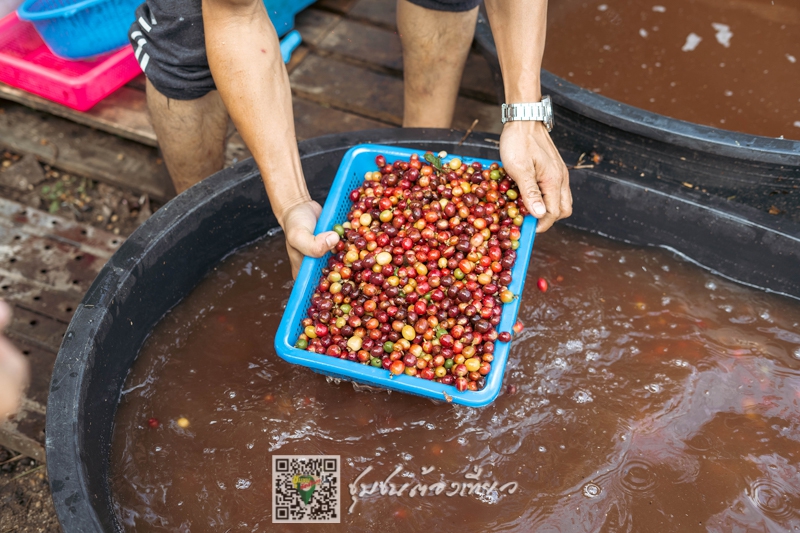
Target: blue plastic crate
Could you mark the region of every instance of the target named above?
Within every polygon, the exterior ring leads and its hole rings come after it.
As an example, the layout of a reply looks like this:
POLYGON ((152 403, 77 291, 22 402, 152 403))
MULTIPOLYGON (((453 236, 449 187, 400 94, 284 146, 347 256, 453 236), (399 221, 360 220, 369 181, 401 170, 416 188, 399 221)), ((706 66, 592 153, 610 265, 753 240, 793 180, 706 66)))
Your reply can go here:
MULTIPOLYGON (((19 19, 31 22, 52 52, 58 56, 67 59, 84 59, 115 50, 128 44, 127 31, 135 18, 134 13, 143 0, 26 0, 18 10, 19 19)), ((264 5, 280 38, 293 29, 296 15, 315 1, 313 0, 264 0, 264 5)))
POLYGON ((53 53, 65 59, 82 59, 105 53, 120 48, 128 43, 127 31, 134 19, 135 10, 143 0, 26 0, 18 10, 18 18, 31 22, 44 41, 53 53))
MULTIPOLYGON (((318 284, 322 270, 327 264, 330 253, 318 259, 304 258, 276 335, 275 344, 276 352, 287 361, 304 366, 323 374, 374 386, 441 400, 451 397, 453 402, 474 407, 486 406, 496 398, 500 392, 511 343, 496 342, 492 370, 487 376, 485 388, 479 391, 457 391, 454 386, 405 375, 392 376, 388 370, 295 348, 294 344, 302 331, 301 322, 306 316, 313 293, 318 284)), ((334 180, 316 228, 317 233, 330 230, 335 224, 344 222, 352 205, 348 193, 362 185, 365 173, 376 170, 375 157, 381 153, 389 164, 399 159, 408 160, 411 155, 420 151, 390 146, 365 144, 353 147, 345 155, 334 180)), ((521 228, 520 244, 516 263, 512 270, 512 282, 509 288, 515 295, 522 293, 535 237, 536 219, 528 214, 521 228)), ((504 305, 497 331, 511 331, 518 315, 520 298, 504 305)), ((493 161, 451 155, 445 161, 458 157, 467 163, 477 161, 488 167, 493 161)))

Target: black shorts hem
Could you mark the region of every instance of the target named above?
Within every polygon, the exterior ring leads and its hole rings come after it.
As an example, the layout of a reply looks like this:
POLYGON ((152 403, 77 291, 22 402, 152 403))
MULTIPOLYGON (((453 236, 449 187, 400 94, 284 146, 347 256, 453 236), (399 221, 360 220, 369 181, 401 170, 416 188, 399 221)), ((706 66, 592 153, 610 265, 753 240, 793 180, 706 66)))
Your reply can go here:
POLYGON ((456 12, 462 12, 469 11, 479 6, 482 0, 406 0, 421 7, 437 11, 456 12))

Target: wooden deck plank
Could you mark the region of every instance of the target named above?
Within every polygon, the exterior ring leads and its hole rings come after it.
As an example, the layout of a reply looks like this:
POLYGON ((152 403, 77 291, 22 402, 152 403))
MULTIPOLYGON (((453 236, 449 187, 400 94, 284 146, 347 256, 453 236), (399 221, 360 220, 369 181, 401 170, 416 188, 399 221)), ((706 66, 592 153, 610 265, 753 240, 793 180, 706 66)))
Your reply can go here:
POLYGON ((393 30, 396 29, 396 10, 397 0, 359 0, 355 6, 348 12, 349 18, 363 20, 382 27, 393 30))
POLYGON ((330 12, 312 8, 304 10, 298 14, 295 20, 295 29, 299 31, 302 37, 304 43, 315 46, 342 20, 341 16, 330 12))
POLYGON ((345 14, 349 12, 358 0, 318 0, 314 5, 316 8, 328 10, 340 14, 345 14))
POLYGON ((78 302, 82 299, 85 292, 72 285, 65 290, 37 281, 28 280, 22 277, 16 272, 0 271, 0 297, 9 303, 68 324, 71 319, 78 302))
POLYGON ((45 409, 43 405, 25 398, 20 411, 10 419, 0 425, 0 445, 33 458, 41 462, 45 462, 44 438, 45 418, 45 409))
MULTIPOLYGON (((121 243, 121 237, 112 234, 101 229, 70 220, 2 198, 0 198, 0 227, 11 229, 8 234, 2 233, 4 239, 19 240, 16 236, 31 235, 46 237, 55 241, 69 244, 82 251, 101 257, 109 257, 114 253, 121 243)), ((0 241, 1 246, 9 241, 0 241)))
POLYGON ((395 31, 391 31, 358 21, 344 19, 338 24, 323 38, 319 42, 318 47, 324 50, 337 53, 347 57, 357 59, 364 63, 377 65, 399 73, 403 71, 402 49, 400 39, 395 31))
MULTIPOLYGON (((43 406, 47 404, 47 397, 49 392, 50 380, 56 357, 56 353, 27 343, 23 341, 15 340, 15 345, 23 354, 28 359, 31 371, 29 385, 25 393, 26 398, 43 406)), ((33 438, 35 435, 28 435, 33 438)))
POLYGON ((151 146, 157 146, 156 137, 148 118, 145 98, 142 91, 125 86, 111 94, 91 109, 85 112, 78 111, 4 84, 0 83, 0 97, 42 111, 88 126, 92 127, 151 146))
POLYGON ((14 305, 12 320, 5 333, 14 342, 21 342, 56 354, 68 325, 54 319, 40 315, 14 305))
POLYGON ((41 161, 77 174, 149 195, 161 201, 174 197, 174 191, 166 168, 154 148, 109 135, 72 121, 38 112, 17 104, 0 101, 0 144, 14 151, 31 154, 41 161))
MULTIPOLYGON (((329 32, 319 43, 317 48, 346 58, 352 62, 368 68, 373 65, 387 69, 388 73, 402 76, 403 64, 401 43, 398 33, 357 21, 345 19, 334 27, 329 32)), ((495 104, 496 95, 489 66, 479 53, 471 51, 468 57, 461 83, 461 95, 495 104)))
MULTIPOLYGON (((390 75, 375 72, 331 58, 323 58, 316 54, 311 54, 290 76, 293 90, 302 97, 319 103, 398 126, 402 124, 403 90, 402 80, 390 75)), ((453 128, 467 130, 475 118, 480 119, 476 130, 498 133, 502 128, 498 110, 496 106, 459 96, 453 128)))
POLYGON ((298 140, 302 140, 328 134, 368 129, 391 127, 387 124, 325 106, 296 96, 293 100, 296 133, 298 140))

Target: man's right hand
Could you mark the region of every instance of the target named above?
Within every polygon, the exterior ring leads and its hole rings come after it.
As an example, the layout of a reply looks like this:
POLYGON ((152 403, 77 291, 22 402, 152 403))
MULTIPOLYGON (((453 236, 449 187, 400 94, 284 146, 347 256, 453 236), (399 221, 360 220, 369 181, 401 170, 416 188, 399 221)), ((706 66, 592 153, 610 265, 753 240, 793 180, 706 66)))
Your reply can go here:
POLYGON ((281 223, 286 237, 287 249, 291 264, 293 278, 296 278, 304 256, 319 258, 335 246, 339 241, 339 235, 332 231, 324 232, 314 236, 314 230, 322 209, 321 205, 313 200, 309 200, 289 208, 283 215, 281 223))

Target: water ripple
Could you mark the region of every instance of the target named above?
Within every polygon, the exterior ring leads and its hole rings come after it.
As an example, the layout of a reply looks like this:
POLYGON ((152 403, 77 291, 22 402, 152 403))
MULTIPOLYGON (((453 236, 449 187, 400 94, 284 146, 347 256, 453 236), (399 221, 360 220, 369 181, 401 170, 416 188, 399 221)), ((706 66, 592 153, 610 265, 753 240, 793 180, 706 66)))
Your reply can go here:
POLYGON ((791 517, 794 512, 789 496, 778 483, 768 479, 759 479, 752 483, 748 491, 748 495, 755 505, 765 514, 777 520, 783 520, 791 517))
POLYGON ((624 464, 621 470, 622 474, 620 484, 625 491, 631 494, 636 494, 650 491, 656 487, 658 480, 656 473, 653 470, 653 465, 644 459, 631 459, 624 464))

